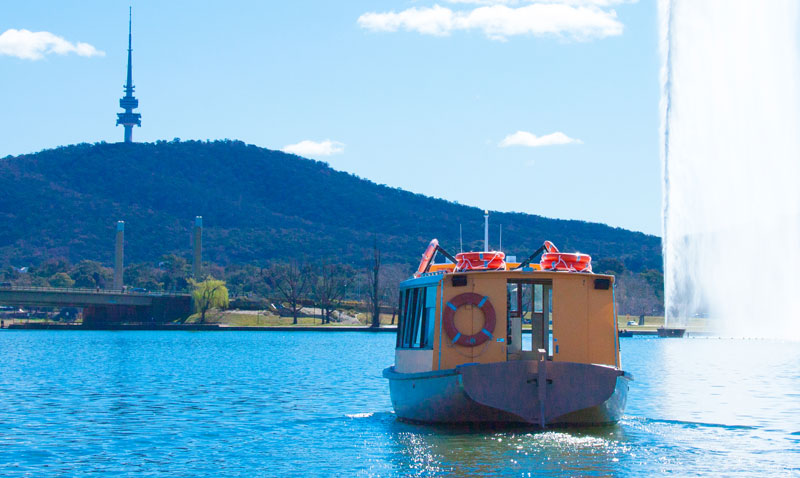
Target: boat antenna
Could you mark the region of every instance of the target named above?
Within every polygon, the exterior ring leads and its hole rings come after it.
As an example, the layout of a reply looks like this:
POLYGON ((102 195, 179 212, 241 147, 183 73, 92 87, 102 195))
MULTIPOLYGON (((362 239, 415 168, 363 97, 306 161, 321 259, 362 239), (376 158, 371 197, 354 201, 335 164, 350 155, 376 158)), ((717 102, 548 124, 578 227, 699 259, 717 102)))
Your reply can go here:
POLYGON ((459 224, 459 229, 460 247, 460 252, 463 253, 463 239, 462 230, 462 226, 463 225, 459 224))
POLYGON ((485 223, 484 245, 484 250, 485 252, 489 252, 489 224, 488 220, 489 216, 489 211, 485 209, 484 213, 485 223))

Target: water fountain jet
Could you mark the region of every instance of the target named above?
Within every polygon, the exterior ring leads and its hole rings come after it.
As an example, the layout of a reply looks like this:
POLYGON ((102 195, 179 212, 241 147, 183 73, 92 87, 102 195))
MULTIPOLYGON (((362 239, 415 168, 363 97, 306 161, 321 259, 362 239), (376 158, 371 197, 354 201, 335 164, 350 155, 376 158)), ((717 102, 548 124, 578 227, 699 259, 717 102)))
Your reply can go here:
POLYGON ((662 113, 663 219, 666 327, 685 327, 691 317, 708 316, 721 334, 733 336, 758 336, 800 339, 800 321, 796 317, 800 304, 795 270, 800 261, 800 90, 798 35, 798 3, 792 0, 751 1, 743 0, 660 0, 662 67, 662 113))

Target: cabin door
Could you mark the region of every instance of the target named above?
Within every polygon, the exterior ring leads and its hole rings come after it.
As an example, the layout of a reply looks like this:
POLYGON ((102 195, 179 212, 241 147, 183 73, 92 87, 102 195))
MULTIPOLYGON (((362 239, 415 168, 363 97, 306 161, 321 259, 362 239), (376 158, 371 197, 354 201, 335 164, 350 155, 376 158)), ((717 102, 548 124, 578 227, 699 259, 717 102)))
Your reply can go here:
POLYGON ((550 281, 510 280, 507 285, 508 359, 511 360, 522 359, 526 360, 538 358, 538 350, 543 349, 552 357, 552 322, 551 318, 552 302, 552 285, 550 281))

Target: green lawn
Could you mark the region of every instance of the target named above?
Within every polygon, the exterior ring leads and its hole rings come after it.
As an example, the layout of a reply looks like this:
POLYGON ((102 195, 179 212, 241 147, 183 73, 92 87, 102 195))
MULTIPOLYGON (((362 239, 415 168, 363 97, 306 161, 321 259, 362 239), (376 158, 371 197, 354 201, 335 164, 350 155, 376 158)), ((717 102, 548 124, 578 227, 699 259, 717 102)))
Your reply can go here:
MULTIPOLYGON (((206 323, 233 326, 289 326, 293 325, 293 317, 283 317, 263 312, 258 314, 243 311, 233 310, 223 311, 213 310, 206 313, 206 323)), ((342 324, 335 322, 328 324, 322 324, 320 317, 310 317, 304 316, 298 317, 298 325, 303 326, 320 325, 341 327, 354 326, 361 326, 368 325, 367 320, 367 315, 363 313, 358 313, 354 316, 359 320, 360 324, 342 324)), ((381 314, 381 325, 391 325, 391 314, 381 314)), ((200 319, 199 314, 193 314, 185 323, 198 323, 200 319)))
MULTIPOLYGON (((663 326, 665 318, 662 316, 645 316, 645 326, 638 326, 639 316, 618 315, 618 320, 619 328, 635 331, 654 331, 658 328, 663 326), (635 321, 638 325, 627 325, 628 321, 635 321)), ((708 319, 704 318, 691 318, 686 325, 687 330, 694 332, 708 331, 710 327, 708 319)))

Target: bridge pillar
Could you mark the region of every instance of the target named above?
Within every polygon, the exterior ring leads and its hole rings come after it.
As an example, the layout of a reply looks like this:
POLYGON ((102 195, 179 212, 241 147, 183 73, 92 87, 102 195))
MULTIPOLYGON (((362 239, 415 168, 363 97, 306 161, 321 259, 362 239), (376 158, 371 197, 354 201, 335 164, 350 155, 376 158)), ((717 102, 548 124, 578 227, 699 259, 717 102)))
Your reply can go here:
POLYGON ((202 280, 202 216, 196 216, 193 232, 193 252, 192 275, 195 280, 202 280))
POLYGON ((115 260, 113 287, 114 290, 121 290, 123 287, 124 254, 124 221, 118 221, 116 228, 115 260))

